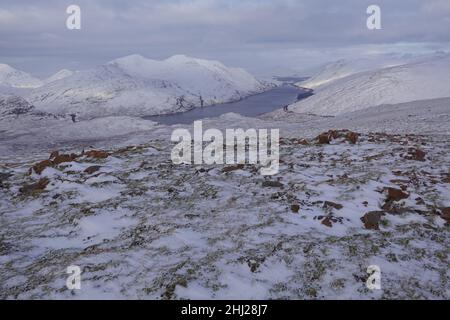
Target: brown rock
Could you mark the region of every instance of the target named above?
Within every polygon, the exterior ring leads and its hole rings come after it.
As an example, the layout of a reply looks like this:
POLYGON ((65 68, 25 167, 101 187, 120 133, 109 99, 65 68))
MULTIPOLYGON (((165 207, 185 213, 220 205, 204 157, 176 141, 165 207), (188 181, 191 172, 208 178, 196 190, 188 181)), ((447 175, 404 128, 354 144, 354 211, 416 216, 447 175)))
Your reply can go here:
POLYGON ((49 181, 47 178, 42 178, 37 182, 33 184, 25 185, 21 188, 19 190, 21 193, 29 195, 42 192, 46 187, 48 185, 49 181))
POLYGON ((408 154, 409 154, 409 156, 408 158, 413 160, 420 161, 425 161, 425 159, 426 153, 423 151, 419 149, 411 149, 408 154))
POLYGON ((330 130, 329 129, 328 134, 330 138, 330 140, 332 139, 336 139, 341 135, 335 130, 330 130))
POLYGON ((50 160, 44 160, 34 165, 29 171, 30 175, 31 174, 33 170, 35 173, 40 174, 45 170, 45 168, 53 166, 53 162, 50 160))
POLYGON ((238 170, 242 170, 245 167, 244 164, 236 164, 238 165, 224 167, 222 170, 223 173, 226 173, 238 170))
POLYGON ((54 165, 56 165, 67 162, 72 162, 77 157, 73 154, 69 155, 67 154, 63 154, 61 155, 57 155, 53 160, 54 165))
POLYGON ((298 204, 295 204, 291 205, 291 210, 293 213, 297 213, 299 212, 300 206, 298 204))
POLYGON ((371 230, 379 230, 379 223, 384 213, 383 211, 373 211, 366 213, 361 219, 361 220, 364 224, 365 228, 371 230))
POLYGON ((91 174, 98 171, 101 167, 102 166, 91 166, 87 168, 84 171, 84 173, 91 174))
POLYGON ((329 134, 327 133, 323 133, 321 134, 317 137, 319 145, 320 144, 329 144, 331 140, 331 138, 329 134))
POLYGON ((57 157, 58 155, 59 157, 59 151, 53 151, 50 155, 49 159, 53 159, 57 157))
POLYGON ((441 210, 441 218, 447 221, 448 222, 450 222, 450 207, 447 207, 439 209, 441 210))
POLYGON ((324 208, 331 208, 329 207, 339 210, 343 208, 343 205, 329 201, 325 201, 324 204, 324 208))
POLYGON ((332 226, 332 221, 330 217, 326 217, 321 221, 321 225, 322 224, 326 226, 331 228, 332 226))
POLYGON ((104 151, 92 150, 85 153, 84 154, 85 156, 98 159, 104 159, 108 158, 109 154, 106 152, 104 151))
POLYGON ((358 142, 358 137, 359 137, 357 133, 353 132, 352 133, 351 131, 346 134, 346 140, 350 142, 352 144, 356 144, 357 140, 358 142))
POLYGON ((394 188, 389 188, 391 187, 387 188, 388 194, 387 202, 388 201, 399 201, 403 199, 405 199, 409 197, 409 194, 402 191, 402 190, 394 188))

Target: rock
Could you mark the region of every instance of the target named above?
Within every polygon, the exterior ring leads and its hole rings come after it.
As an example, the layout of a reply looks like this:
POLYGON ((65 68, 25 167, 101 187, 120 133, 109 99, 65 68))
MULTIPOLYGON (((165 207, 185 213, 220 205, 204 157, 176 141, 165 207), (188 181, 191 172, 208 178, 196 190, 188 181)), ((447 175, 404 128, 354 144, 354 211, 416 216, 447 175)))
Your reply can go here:
POLYGON ((343 208, 343 205, 329 201, 325 201, 323 207, 326 208, 333 208, 339 210, 343 208))
POLYGON ((49 167, 53 166, 53 162, 50 160, 45 160, 36 164, 31 168, 30 168, 29 172, 31 175, 33 171, 38 174, 40 174, 48 167, 49 167))
POLYGON ((4 182, 9 179, 12 175, 11 173, 0 173, 0 188, 6 188, 7 186, 6 182, 5 184, 4 182))
POLYGON ((108 158, 109 154, 106 152, 104 151, 92 150, 85 153, 83 154, 86 156, 92 158, 100 159, 104 159, 108 158))
POLYGON ((19 189, 20 192, 24 194, 31 195, 33 194, 42 192, 47 186, 49 182, 50 181, 46 178, 42 178, 37 182, 33 184, 26 185, 19 189))
POLYGON ((61 155, 57 155, 53 160, 53 164, 56 165, 67 162, 71 162, 76 159, 76 155, 72 154, 71 155, 65 154, 61 155))
POLYGON ((447 221, 448 222, 450 222, 450 207, 447 207, 439 209, 441 210, 441 218, 447 221))
POLYGON ((417 197, 415 200, 417 205, 425 205, 425 201, 420 197, 417 197))
POLYGON ((293 213, 297 213, 299 212, 300 206, 298 204, 295 204, 291 205, 291 210, 293 213))
POLYGON ((309 145, 309 142, 305 139, 299 139, 295 142, 299 145, 305 145, 305 146, 309 145))
POLYGON ((57 158, 55 157, 59 156, 59 151, 53 151, 50 155, 49 159, 51 160, 52 159, 57 158))
POLYGON ((364 224, 365 228, 371 230, 379 230, 379 223, 384 213, 383 211, 373 211, 366 213, 361 219, 361 220, 364 224))
POLYGON ((334 139, 336 139, 343 136, 343 132, 339 132, 335 130, 328 130, 330 131, 321 134, 317 137, 315 138, 317 139, 319 144, 328 144, 334 139))
POLYGON ((262 184, 263 187, 269 187, 282 188, 284 186, 281 182, 275 181, 264 181, 262 184))
POLYGON ((98 171, 101 167, 102 166, 91 166, 87 168, 84 171, 84 173, 90 174, 94 174, 93 173, 98 171))
POLYGON ((320 134, 317 138, 319 144, 329 144, 331 140, 331 139, 328 133, 322 133, 324 134, 320 134))
POLYGON ((331 228, 332 226, 332 221, 330 217, 326 217, 321 221, 321 225, 322 224, 326 226, 331 228))
POLYGON ((418 161, 425 161, 425 159, 426 153, 423 151, 419 149, 410 149, 408 153, 408 155, 407 159, 418 161))
POLYGON ((0 182, 8 179, 8 178, 12 176, 12 174, 10 173, 0 173, 0 182))
POLYGON ((226 173, 238 170, 242 170, 243 169, 245 165, 243 164, 236 164, 238 165, 224 167, 222 170, 223 173, 226 173))
POLYGON ((330 140, 339 138, 340 137, 340 133, 337 132, 339 131, 334 130, 330 130, 329 129, 328 134, 330 138, 330 140))
POLYGON ((402 191, 402 190, 394 188, 389 187, 388 189, 387 187, 388 195, 387 201, 399 201, 403 199, 405 199, 409 197, 409 194, 402 191))
POLYGON ((357 133, 353 132, 352 133, 351 131, 346 134, 346 140, 352 144, 356 144, 358 140, 359 136, 357 133))

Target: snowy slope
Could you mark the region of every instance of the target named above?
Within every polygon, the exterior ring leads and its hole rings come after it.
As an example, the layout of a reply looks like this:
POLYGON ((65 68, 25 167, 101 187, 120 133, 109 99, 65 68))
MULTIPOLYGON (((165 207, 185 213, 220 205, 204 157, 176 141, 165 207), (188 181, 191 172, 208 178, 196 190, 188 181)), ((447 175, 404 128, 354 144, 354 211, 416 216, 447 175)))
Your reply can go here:
POLYGON ((393 104, 411 101, 446 97, 450 97, 450 55, 439 55, 428 59, 393 67, 358 73, 329 83, 318 87, 315 91, 315 95, 307 99, 294 104, 290 109, 300 113, 312 113, 322 115, 335 115, 383 104, 393 104))
POLYGON ((298 144, 299 136, 283 140, 280 152, 282 160, 279 175, 267 180, 258 173, 259 166, 175 165, 169 160, 173 147, 164 140, 146 140, 145 144, 101 149, 108 153, 107 158, 97 159, 82 153, 83 147, 59 151, 76 155, 74 161, 52 164, 40 173, 27 174, 33 165, 49 158, 47 151, 20 157, 0 156, 0 208, 2 227, 0 231, 0 299, 103 299, 107 298, 170 299, 448 299, 448 270, 449 216, 443 213, 450 209, 449 137, 406 135, 362 134, 355 145, 337 137, 331 144, 318 144, 316 139, 309 139, 309 145, 298 144), (72 264, 83 269, 81 290, 67 290, 65 269, 72 264), (369 265, 380 266, 382 274, 382 290, 367 290, 366 283, 369 265), (426 156, 421 162, 408 157, 412 146, 420 146, 426 156), (392 200, 389 190, 401 194, 392 200))
POLYGON ((38 79, 33 77, 27 73, 22 71, 17 70, 6 64, 0 64, 0 86, 12 87, 17 88, 34 88, 38 87, 42 85, 42 81, 38 79))
POLYGON ((0 117, 8 115, 16 115, 25 114, 29 112, 33 109, 33 106, 29 104, 26 100, 20 97, 15 95, 5 94, 0 94, 0 117))
POLYGON ((138 55, 132 55, 112 61, 106 64, 90 70, 78 72, 68 77, 47 84, 33 91, 28 99, 40 110, 55 113, 77 113, 80 118, 90 118, 114 115, 124 115, 135 116, 170 113, 180 111, 184 111, 196 107, 237 100, 254 93, 261 92, 267 88, 267 84, 259 81, 242 69, 227 68, 219 62, 196 59, 183 56, 175 56, 162 61, 150 60, 138 55))
POLYGON ((48 78, 43 81, 46 83, 50 83, 70 76, 73 75, 74 72, 70 70, 66 69, 62 69, 48 78))
POLYGON ((357 73, 386 67, 390 67, 406 63, 403 59, 385 58, 378 59, 362 58, 360 59, 355 59, 351 60, 343 59, 326 64, 323 66, 318 68, 308 80, 298 83, 299 86, 314 89, 320 86, 348 76, 357 73))

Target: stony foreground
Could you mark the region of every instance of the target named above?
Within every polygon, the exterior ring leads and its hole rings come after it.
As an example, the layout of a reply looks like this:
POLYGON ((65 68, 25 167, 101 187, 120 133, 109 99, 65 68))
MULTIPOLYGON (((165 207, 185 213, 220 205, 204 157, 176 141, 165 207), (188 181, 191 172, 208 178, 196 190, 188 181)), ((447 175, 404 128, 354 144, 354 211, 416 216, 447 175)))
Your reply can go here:
POLYGON ((125 298, 158 299, 236 298, 305 299, 341 298, 384 299, 448 299, 450 295, 449 247, 450 201, 450 140, 448 136, 431 136, 368 134, 360 135, 345 131, 329 131, 314 139, 291 138, 281 140, 281 172, 273 177, 262 177, 255 166, 175 166, 170 161, 171 146, 156 140, 148 144, 113 150, 93 151, 70 150, 49 155, 31 155, 27 158, 4 160, 0 166, 0 298, 18 299, 33 298, 125 298), (71 264, 82 268, 82 289, 70 291, 66 287, 66 270, 71 264), (370 290, 366 288, 367 267, 376 264, 381 268, 381 290, 370 290))

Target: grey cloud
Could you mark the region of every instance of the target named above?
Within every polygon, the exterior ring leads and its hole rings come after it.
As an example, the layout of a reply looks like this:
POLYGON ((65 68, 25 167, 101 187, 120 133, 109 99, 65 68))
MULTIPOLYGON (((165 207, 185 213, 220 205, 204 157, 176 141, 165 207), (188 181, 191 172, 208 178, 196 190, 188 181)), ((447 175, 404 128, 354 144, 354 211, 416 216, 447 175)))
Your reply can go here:
POLYGON ((152 58, 162 58, 178 53, 221 60, 226 63, 241 66, 258 73, 270 73, 276 70, 300 69, 325 60, 372 50, 378 51, 445 49, 450 45, 450 6, 448 0, 401 0, 397 1, 381 0, 272 0, 184 0, 156 1, 132 0, 128 1, 106 0, 89 1, 85 0, 58 1, 52 0, 33 1, 29 0, 18 1, 2 0, 0 7, 0 62, 10 63, 17 67, 40 74, 50 73, 64 67, 85 68, 126 54, 139 53, 152 58), (383 30, 370 31, 365 27, 367 6, 374 3, 381 5, 383 30), (65 28, 66 9, 69 4, 78 4, 82 10, 82 30, 70 31, 65 28))

